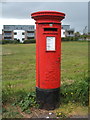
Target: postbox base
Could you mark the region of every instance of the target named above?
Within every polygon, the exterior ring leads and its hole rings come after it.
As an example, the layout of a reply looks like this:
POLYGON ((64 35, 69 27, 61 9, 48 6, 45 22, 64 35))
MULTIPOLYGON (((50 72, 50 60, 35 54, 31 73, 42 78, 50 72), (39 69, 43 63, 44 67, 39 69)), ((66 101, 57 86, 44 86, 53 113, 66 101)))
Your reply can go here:
POLYGON ((58 107, 60 103, 60 88, 52 89, 41 89, 37 87, 36 88, 36 98, 37 102, 40 106, 41 110, 42 109, 52 110, 58 107))

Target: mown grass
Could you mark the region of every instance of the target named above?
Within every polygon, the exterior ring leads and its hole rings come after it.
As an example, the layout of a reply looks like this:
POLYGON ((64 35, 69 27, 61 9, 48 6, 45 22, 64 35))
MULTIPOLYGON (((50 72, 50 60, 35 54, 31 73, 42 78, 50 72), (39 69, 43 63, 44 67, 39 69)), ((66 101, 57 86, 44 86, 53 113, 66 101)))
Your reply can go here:
MULTIPOLYGON (((21 95, 34 91, 35 91, 35 52, 35 44, 23 44, 11 45, 7 44, 9 45, 3 45, 2 48, 3 52, 2 53, 3 57, 2 58, 3 62, 2 67, 3 65, 2 72, 3 79, 2 81, 3 87, 2 85, 3 91, 6 91, 5 96, 3 96, 3 100, 6 104, 9 102, 13 103, 18 97, 21 93, 21 95), (11 101, 10 100, 11 98, 11 101)), ((68 85, 73 83, 77 81, 77 82, 86 79, 88 72, 88 42, 62 42, 62 49, 61 74, 61 85, 67 84, 68 85)), ((67 110, 69 114, 69 111, 68 104, 66 109, 65 103, 62 107, 63 110, 67 109, 67 110)), ((87 107, 85 107, 85 110, 87 114, 87 107)), ((81 112, 83 110, 82 106, 81 108, 81 112)), ((5 114, 4 113, 4 118, 5 116, 5 114)), ((60 107, 58 110, 60 109, 61 111, 60 107)), ((6 116, 10 116, 8 115, 6 115, 6 116)), ((76 103, 72 103, 74 104, 76 103)), ((74 106, 76 105, 72 105, 74 106)))
POLYGON ((3 87, 9 85, 7 84, 11 84, 13 88, 14 90, 15 88, 15 91, 22 89, 24 89, 30 91, 33 89, 34 89, 35 85, 35 45, 33 44, 28 45, 24 45, 18 44, 20 45, 4 45, 3 48, 3 87))
POLYGON ((88 43, 86 42, 66 42, 62 43, 62 63, 61 61, 62 69, 62 75, 61 73, 62 77, 62 82, 67 81, 65 82, 72 80, 79 80, 82 76, 84 77, 88 70, 88 43))

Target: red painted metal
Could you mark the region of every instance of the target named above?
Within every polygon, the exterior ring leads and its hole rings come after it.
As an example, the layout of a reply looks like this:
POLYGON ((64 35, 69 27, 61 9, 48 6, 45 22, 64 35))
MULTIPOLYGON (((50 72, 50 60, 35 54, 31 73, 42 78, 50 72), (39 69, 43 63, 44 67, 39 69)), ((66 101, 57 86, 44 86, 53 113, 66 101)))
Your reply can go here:
POLYGON ((39 11, 41 12, 36 12, 31 14, 32 18, 36 20, 36 87, 38 87, 42 89, 50 89, 59 88, 60 86, 60 73, 61 69, 60 71, 61 57, 61 20, 64 19, 65 15, 64 13, 53 11, 39 11), (50 50, 52 51, 47 51, 46 48, 46 38, 49 37, 55 37, 55 49, 54 51, 50 50), (47 30, 44 29, 46 28, 47 30))

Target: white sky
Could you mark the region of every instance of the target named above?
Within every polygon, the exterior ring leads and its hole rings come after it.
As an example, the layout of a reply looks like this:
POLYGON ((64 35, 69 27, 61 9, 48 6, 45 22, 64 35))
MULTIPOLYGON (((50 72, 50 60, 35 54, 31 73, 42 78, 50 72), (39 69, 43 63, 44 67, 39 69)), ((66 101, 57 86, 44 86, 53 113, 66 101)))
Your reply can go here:
POLYGON ((32 19, 0 19, 0 35, 2 33, 3 25, 35 25, 35 21, 32 19))
POLYGON ((82 32, 85 26, 87 26, 88 20, 88 14, 87 16, 88 12, 87 13, 88 9, 86 2, 88 2, 88 0, 75 0, 75 4, 74 4, 74 0, 73 1, 69 6, 69 4, 70 0, 69 1, 68 3, 68 0, 51 0, 49 0, 47 3, 47 0, 37 0, 33 0, 34 1, 30 0, 0 0, 6 3, 3 3, 3 7, 2 8, 2 3, 1 1, 0 8, 0 35, 2 32, 3 25, 34 25, 35 23, 35 21, 34 20, 30 18, 30 14, 33 12, 42 10, 46 9, 49 10, 53 10, 60 11, 66 13, 66 18, 62 21, 64 25, 65 24, 70 24, 71 28, 75 28, 76 31, 82 32), (61 2, 61 3, 63 4, 59 5, 56 1, 57 1, 61 2), (12 1, 12 2, 10 5, 9 3, 12 1), (49 1, 52 1, 50 5, 50 2, 49 1), (26 2, 28 1, 30 2, 28 3, 26 2), (40 1, 43 1, 42 2, 41 4, 40 1), (19 2, 19 4, 17 3, 15 2, 19 2), (53 2, 55 2, 55 6, 54 4, 53 2), (36 1, 34 4, 33 2, 36 1), (45 4, 43 3, 45 1, 45 4), (32 2, 32 3, 33 4, 29 3, 32 2), (36 2, 38 1, 39 1, 40 2, 36 2), (25 1, 25 4, 22 3, 24 3, 25 1), (65 4, 63 3, 64 2, 65 2, 65 4), (63 1, 63 2, 62 2, 61 1, 63 1), (84 2, 86 3, 83 3, 84 2))

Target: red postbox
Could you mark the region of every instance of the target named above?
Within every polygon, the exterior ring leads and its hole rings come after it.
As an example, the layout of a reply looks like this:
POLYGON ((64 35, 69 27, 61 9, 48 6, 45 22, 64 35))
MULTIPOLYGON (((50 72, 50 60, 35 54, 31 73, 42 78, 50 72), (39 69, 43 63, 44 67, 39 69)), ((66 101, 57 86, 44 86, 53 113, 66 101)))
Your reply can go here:
POLYGON ((59 97, 60 91, 60 70, 61 52, 61 20, 64 19, 65 15, 64 13, 53 11, 39 11, 41 12, 36 12, 31 14, 32 17, 35 21, 36 19, 36 93, 37 101, 41 106, 43 108, 49 109, 53 109, 58 105, 60 96, 59 97))

